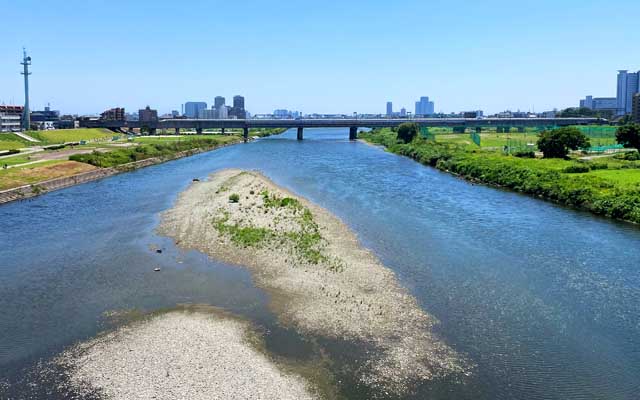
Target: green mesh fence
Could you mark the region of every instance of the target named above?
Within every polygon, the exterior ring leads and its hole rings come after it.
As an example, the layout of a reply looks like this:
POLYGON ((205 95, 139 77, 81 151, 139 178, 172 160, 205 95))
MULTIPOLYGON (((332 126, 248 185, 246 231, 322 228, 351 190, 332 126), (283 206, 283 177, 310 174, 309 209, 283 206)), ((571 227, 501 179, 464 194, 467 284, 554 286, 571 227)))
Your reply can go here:
POLYGON ((425 126, 420 128, 420 133, 426 140, 435 141, 436 141, 436 138, 435 133, 430 131, 428 127, 425 126))
POLYGON ((476 132, 474 132, 470 134, 470 137, 473 142, 474 143, 478 146, 481 147, 481 135, 476 132))

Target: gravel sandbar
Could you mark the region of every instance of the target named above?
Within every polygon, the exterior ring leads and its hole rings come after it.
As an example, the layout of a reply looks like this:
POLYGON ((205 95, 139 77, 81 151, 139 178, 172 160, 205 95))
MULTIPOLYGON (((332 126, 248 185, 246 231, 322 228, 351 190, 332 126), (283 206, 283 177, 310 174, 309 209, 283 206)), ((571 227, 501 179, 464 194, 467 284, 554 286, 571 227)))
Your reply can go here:
POLYGON ((359 368, 359 378, 364 384, 403 393, 413 383, 466 372, 466 367, 462 357, 432 332, 437 319, 423 311, 414 298, 398 282, 393 272, 382 265, 372 253, 360 245, 354 233, 341 221, 326 210, 276 185, 256 171, 224 170, 211 175, 207 181, 194 183, 182 193, 173 208, 163 213, 159 233, 172 237, 181 248, 198 250, 223 261, 248 267, 252 272, 256 285, 264 289, 271 295, 270 306, 284 325, 293 327, 302 332, 343 340, 360 342, 373 349, 359 368))
POLYGON ((255 348, 257 337, 247 322, 226 315, 220 312, 213 313, 208 307, 208 312, 181 310, 168 312, 126 325, 116 330, 76 346, 62 354, 56 362, 69 370, 69 379, 75 390, 81 393, 98 393, 108 399, 273 399, 315 399, 315 393, 303 378, 283 371, 271 360, 255 348))

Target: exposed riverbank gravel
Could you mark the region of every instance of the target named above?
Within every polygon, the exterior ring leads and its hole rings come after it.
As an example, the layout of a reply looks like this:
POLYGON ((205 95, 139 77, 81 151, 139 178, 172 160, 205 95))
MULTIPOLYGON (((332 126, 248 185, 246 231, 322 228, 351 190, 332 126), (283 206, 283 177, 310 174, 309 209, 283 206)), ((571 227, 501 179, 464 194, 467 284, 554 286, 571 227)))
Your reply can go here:
POLYGON ((312 399, 317 398, 306 382, 300 377, 283 371, 266 356, 255 348, 256 338, 248 323, 219 313, 179 310, 162 314, 123 326, 117 330, 76 346, 60 356, 57 362, 69 371, 69 378, 75 390, 81 393, 100 393, 105 399, 192 399, 312 399))
POLYGON ((224 261, 245 266, 252 270, 256 285, 270 292, 272 308, 284 325, 291 326, 304 333, 363 343, 372 349, 358 371, 360 380, 370 386, 397 392, 408 391, 412 383, 466 372, 466 367, 462 357, 432 332, 438 321, 419 307, 414 297, 401 287, 392 271, 382 265, 373 254, 361 246, 352 231, 328 211, 277 186, 260 174, 252 171, 226 170, 213 174, 207 182, 195 182, 181 194, 174 207, 163 214, 160 232, 173 238, 181 248, 199 250, 224 261), (310 229, 305 209, 309 212, 320 239, 307 243, 298 236, 310 229), (293 205, 278 201, 286 198, 295 199, 293 205), (261 235, 245 235, 246 228, 261 235), (233 201, 231 195, 237 195, 237 201, 233 201))

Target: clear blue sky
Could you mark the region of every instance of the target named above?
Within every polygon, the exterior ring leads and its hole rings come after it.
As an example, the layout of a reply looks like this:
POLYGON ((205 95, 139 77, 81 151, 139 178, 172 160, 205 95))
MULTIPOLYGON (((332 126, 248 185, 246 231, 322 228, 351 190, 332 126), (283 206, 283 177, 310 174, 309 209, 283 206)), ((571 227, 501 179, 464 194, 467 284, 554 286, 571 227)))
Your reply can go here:
POLYGON ((182 1, 0 0, 3 38, 0 42, 0 103, 23 103, 22 79, 19 74, 22 45, 26 46, 33 59, 31 87, 32 108, 41 109, 47 102, 64 113, 94 113, 119 105, 133 111, 148 104, 164 112, 177 108, 187 100, 213 101, 215 95, 245 95, 247 108, 254 113, 270 112, 276 108, 298 109, 304 112, 384 112, 386 100, 412 111, 414 99, 425 94, 435 99, 437 112, 476 109, 494 112, 506 109, 541 110, 574 106, 583 95, 615 96, 616 69, 640 70, 640 0, 444 1, 414 0, 358 1, 182 1))

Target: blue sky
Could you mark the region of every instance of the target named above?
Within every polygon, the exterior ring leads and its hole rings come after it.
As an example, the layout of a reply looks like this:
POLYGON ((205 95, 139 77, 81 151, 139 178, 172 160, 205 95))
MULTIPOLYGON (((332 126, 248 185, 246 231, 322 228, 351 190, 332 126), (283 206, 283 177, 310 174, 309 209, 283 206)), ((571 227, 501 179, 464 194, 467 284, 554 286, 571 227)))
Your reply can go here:
POLYGON ((198 1, 76 1, 0 0, 4 34, 0 46, 0 103, 23 103, 23 97, 19 63, 23 44, 33 58, 31 86, 32 109, 39 109, 48 103, 66 113, 94 113, 119 105, 133 111, 148 104, 166 112, 189 100, 213 102, 215 96, 245 95, 247 108, 254 113, 270 112, 276 108, 298 109, 304 112, 384 112, 386 100, 412 111, 415 99, 426 94, 436 101, 436 110, 445 112, 478 109, 494 112, 506 109, 541 110, 574 106, 583 95, 615 96, 616 69, 640 70, 640 0, 445 1, 411 0, 390 1, 198 1))

